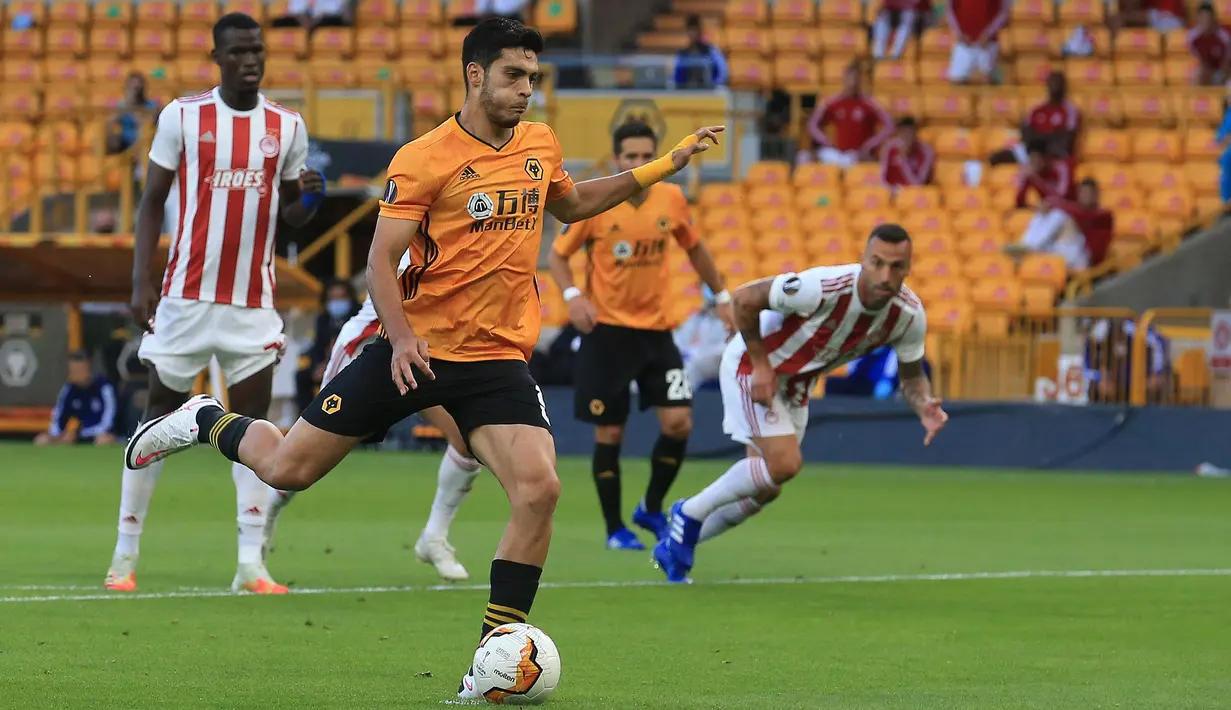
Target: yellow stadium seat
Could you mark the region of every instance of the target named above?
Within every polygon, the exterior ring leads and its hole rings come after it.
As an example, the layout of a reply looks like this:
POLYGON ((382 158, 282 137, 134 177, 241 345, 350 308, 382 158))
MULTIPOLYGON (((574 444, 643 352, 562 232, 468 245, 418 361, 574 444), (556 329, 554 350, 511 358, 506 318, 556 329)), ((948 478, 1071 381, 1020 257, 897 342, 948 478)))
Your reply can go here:
POLYGON ((389 60, 377 57, 359 57, 353 63, 355 74, 356 86, 360 88, 378 89, 386 85, 400 86, 404 84, 401 74, 401 68, 394 64, 389 60))
MULTIPOLYGON (((35 144, 39 152, 47 152, 54 150, 60 155, 74 155, 80 152, 83 147, 80 139, 81 133, 77 124, 71 119, 63 120, 45 120, 41 122, 34 137, 35 144)), ((87 149, 93 149, 92 145, 87 149)))
POLYGON ((724 13, 724 19, 728 25, 763 25, 769 20, 769 3, 765 0, 731 0, 725 4, 724 13))
POLYGON ((744 194, 743 185, 732 183, 708 183, 701 186, 697 204, 706 209, 719 208, 734 208, 743 206, 744 194))
POLYGON ((838 238, 853 236, 860 238, 866 237, 866 235, 852 235, 846 215, 842 212, 830 210, 819 212, 808 212, 803 214, 801 218, 801 224, 805 233, 814 237, 826 238, 832 235, 838 238))
MULTIPOLYGON (((207 58, 213 47, 211 30, 206 27, 196 26, 180 27, 177 33, 176 43, 177 51, 177 57, 181 59, 192 58, 207 58)), ((266 47, 272 57, 279 54, 277 43, 280 33, 286 32, 295 33, 302 38, 302 46, 306 48, 306 34, 301 30, 286 30, 272 29, 264 32, 266 47)), ((300 53, 291 56, 302 56, 300 53)))
POLYGON ((48 18, 48 4, 43 0, 14 0, 7 4, 7 17, 10 21, 18 15, 27 15, 32 19, 32 24, 36 27, 46 26, 48 18))
POLYGON ((1091 86, 1109 86, 1115 84, 1115 76, 1109 63, 1098 59, 1069 59, 1066 64, 1066 72, 1070 85, 1086 87, 1091 86))
POLYGON ((954 234, 949 213, 937 206, 930 208, 905 206, 901 204, 899 195, 898 208, 901 214, 901 225, 913 234, 942 233, 949 235, 954 234))
POLYGON ((840 168, 832 165, 816 163, 806 163, 798 166, 795 170, 792 181, 797 188, 833 188, 840 187, 842 183, 842 174, 840 168))
MULTIPOLYGON (((92 85, 122 85, 134 68, 129 63, 117 58, 99 57, 93 57, 85 63, 84 67, 88 83, 92 85)), ((211 70, 217 68, 210 64, 211 70)), ((180 72, 175 72, 177 76, 180 72)))
POLYGON ((773 24, 777 26, 796 26, 813 25, 816 21, 816 9, 817 3, 812 0, 774 0, 771 7, 771 19, 773 24))
MULTIPOLYGON (((973 330, 981 340, 993 340, 1007 337, 1010 330, 1010 314, 1005 312, 999 307, 992 304, 986 304, 981 311, 980 306, 976 304, 973 319, 973 330)), ((1020 298, 1017 298, 1018 305, 1013 311, 1020 312, 1020 298)), ((994 290, 996 294, 1002 290, 994 290)), ((1020 295, 1020 288, 1017 293, 1020 295)))
POLYGON ((1211 160, 1217 159, 1223 151, 1222 146, 1215 139, 1215 132, 1207 128, 1190 128, 1184 132, 1183 143, 1183 151, 1185 158, 1189 161, 1206 159, 1211 160))
POLYGON ((805 248, 809 255, 836 254, 848 254, 855 250, 855 243, 848 232, 835 231, 827 233, 811 233, 804 240, 805 248))
POLYGON ((960 187, 947 189, 945 193, 946 206, 957 215, 969 211, 981 211, 988 210, 991 205, 991 195, 989 191, 983 188, 960 187))
POLYGON ((1126 131, 1102 129, 1089 129, 1082 142, 1082 151, 1086 159, 1091 160, 1097 159, 1123 161, 1127 160, 1131 154, 1132 148, 1129 135, 1126 131))
POLYGON ((798 234, 802 232, 798 218, 793 209, 767 209, 752 213, 749 223, 754 232, 761 234, 771 233, 780 234, 798 234))
POLYGON ((899 210, 917 212, 919 219, 935 219, 938 210, 941 216, 945 216, 941 209, 943 201, 941 190, 938 186, 932 185, 924 186, 908 186, 900 188, 895 195, 894 204, 899 210))
MULTIPOLYGON (((206 60, 194 57, 185 57, 181 54, 175 65, 181 87, 180 92, 185 95, 192 95, 203 89, 217 85, 216 66, 206 60)), ((270 65, 276 63, 271 59, 267 64, 266 77, 270 75, 270 65)))
POLYGON ((161 27, 171 28, 178 25, 179 3, 172 0, 143 0, 135 5, 137 27, 148 27, 152 28, 161 27))
POLYGON ((45 52, 47 56, 56 57, 83 57, 87 54, 86 43, 87 39, 85 30, 80 25, 59 25, 48 28, 46 33, 45 52))
POLYGON ((355 10, 356 26, 362 29, 389 28, 398 26, 400 18, 399 8, 397 0, 366 0, 357 4, 355 10))
POLYGON ((1134 166, 1136 173, 1136 183, 1148 194, 1158 190, 1189 188, 1189 178, 1184 166, 1163 162, 1137 162, 1134 166))
POLYGON ((168 59, 176 57, 175 35, 169 27, 159 27, 143 26, 134 30, 133 35, 133 54, 145 60, 149 58, 164 58, 168 59))
POLYGON ((1126 57, 1146 59, 1156 62, 1163 54, 1163 37, 1161 33, 1152 29, 1136 28, 1122 28, 1115 35, 1113 49, 1117 57, 1126 57))
POLYGON ((1118 89, 1107 89, 1084 90, 1076 94, 1075 101, 1082 113, 1082 119, 1086 126, 1098 126, 1119 127, 1123 125, 1125 118, 1125 109, 1118 89))
POLYGON ((91 11, 90 4, 84 0, 56 0, 48 5, 48 18, 52 26, 63 25, 85 26, 89 24, 91 19, 91 11))
POLYGON ((1064 26, 1087 25, 1103 25, 1105 13, 1104 0, 1065 0, 1057 5, 1058 12, 1057 17, 1060 25, 1064 26))
POLYGON ((753 240, 747 232, 735 230, 713 232, 706 235, 705 241, 716 256, 723 255, 737 257, 753 253, 753 240))
POLYGON ((126 28, 114 26, 108 26, 91 29, 89 41, 92 53, 123 58, 128 58, 132 56, 132 49, 131 36, 126 28))
POLYGON ((762 270, 773 274, 790 273, 797 273, 813 266, 802 253, 796 252, 794 253, 777 253, 771 256, 762 256, 760 264, 762 270))
POLYGON ((985 230, 968 232, 958 232, 959 236, 957 240, 957 251, 966 258, 980 255, 991 255, 1003 253, 1003 247, 1013 241, 1003 230, 1000 226, 996 225, 985 230))
POLYGON ((879 163, 859 163, 844 170, 842 176, 844 185, 847 190, 866 187, 877 188, 883 187, 879 163))
POLYGON ((535 27, 546 36, 551 36, 571 34, 578 28, 578 13, 577 0, 542 0, 535 4, 533 22, 535 27))
POLYGON ((400 53, 399 34, 397 30, 383 26, 357 29, 356 36, 356 48, 359 57, 375 57, 389 59, 396 59, 400 53))
POLYGON ((732 88, 751 89, 762 89, 769 88, 772 84, 773 69, 771 64, 763 59, 754 56, 734 55, 729 58, 728 66, 730 75, 729 82, 732 88))
POLYGON ((10 58, 36 59, 44 56, 46 47, 44 33, 36 29, 18 30, 6 29, 3 34, 2 55, 6 61, 10 58))
POLYGON ((8 118, 31 118, 38 115, 41 110, 41 98, 39 92, 32 87, 18 85, 11 87, 6 87, 0 93, 0 114, 8 118))
POLYGON ((91 87, 85 99, 85 105, 97 111, 113 111, 124 103, 125 93, 123 85, 104 85, 91 87))
MULTIPOLYGON (((225 0, 222 5, 222 14, 237 13, 247 14, 263 24, 266 22, 266 14, 267 4, 262 0, 225 0)), ((361 6, 367 4, 367 2, 362 3, 355 3, 361 6)))
POLYGON ((1132 133, 1132 152, 1135 159, 1140 160, 1161 160, 1178 162, 1182 157, 1182 146, 1179 135, 1174 131, 1151 130, 1141 130, 1132 133))
POLYGON ((443 3, 438 0, 403 0, 401 11, 401 21, 403 26, 432 26, 439 25, 443 19, 443 3))
POLYGON ((1013 260, 1004 255, 981 255, 966 259, 962 265, 962 273, 967 277, 973 279, 987 279, 1007 281, 1013 278, 1014 272, 1013 260))
POLYGON ((892 209, 892 195, 889 189, 885 187, 859 187, 850 189, 845 196, 844 201, 845 208, 856 212, 863 211, 887 211, 892 209))
POLYGON ((355 55, 355 37, 354 32, 351 28, 329 27, 315 29, 310 38, 312 54, 317 58, 337 63, 338 58, 349 59, 355 55))
POLYGON ((1139 189, 1131 188, 1105 189, 1100 192, 1100 202, 1104 207, 1113 211, 1140 209, 1145 203, 1144 195, 1139 189))
POLYGON ((218 4, 212 0, 186 0, 180 3, 179 16, 180 25, 185 26, 189 25, 210 28, 216 23, 220 16, 218 4))
POLYGON ((1162 64, 1156 59, 1135 58, 1120 58, 1115 61, 1115 74, 1117 83, 1121 86, 1143 86, 1160 87, 1165 83, 1162 64))
POLYGON ((1055 23, 1055 4, 1050 0, 1017 0, 1012 6, 1010 17, 1011 27, 1029 26, 1050 27, 1055 23))
POLYGON ((1116 240, 1129 239, 1153 244, 1158 242, 1158 231, 1152 215, 1148 212, 1143 210, 1116 212, 1114 225, 1116 240))
POLYGON ((1219 183, 1221 172, 1220 166, 1213 162, 1189 162, 1183 166, 1188 182, 1198 196, 1211 195, 1217 195, 1219 191, 1219 183))
POLYGON ((702 224, 706 230, 746 230, 750 227, 748 214, 743 208, 713 208, 705 211, 702 224))
POLYGON ((924 304, 930 309, 933 303, 967 303, 970 298, 970 283, 963 278, 951 278, 937 277, 928 279, 922 287, 914 287, 924 304))
POLYGON ((951 227, 961 238, 987 233, 999 234, 1003 227, 1003 216, 997 212, 978 207, 963 207, 954 205, 952 192, 946 194, 946 200, 952 210, 951 227))
POLYGON ((1207 405, 1209 400, 1210 378, 1210 369, 1206 360, 1206 354, 1202 348, 1191 348, 1184 351, 1176 360, 1176 399, 1179 403, 1186 404, 1207 405))
POLYGON ((1060 68, 1057 62, 1040 56, 1021 56, 1016 59, 1013 65, 1013 72, 1019 85, 1030 86, 1042 84, 1050 74, 1060 68))
POLYGON ((853 212, 849 218, 848 223, 852 232, 866 239, 873 229, 882 224, 896 222, 899 215, 891 209, 869 209, 867 210, 853 212))
POLYGON ((1010 314, 1019 312, 1021 305, 1021 286, 1019 282, 1013 279, 1010 272, 1010 276, 976 277, 970 292, 971 300, 976 310, 987 310, 1010 314))
POLYGON ((424 117, 437 122, 446 117, 449 112, 444 91, 420 88, 412 91, 412 110, 418 116, 424 117))
POLYGON ((934 169, 934 182, 945 189, 953 189, 965 187, 965 168, 964 161, 956 160, 937 160, 934 169))
POLYGON ((1167 84, 1173 87, 1191 86, 1197 83, 1198 75, 1198 64, 1190 57, 1170 57, 1163 62, 1163 73, 1167 84))
POLYGON ((818 35, 813 28, 798 26, 782 26, 771 29, 771 41, 776 55, 788 54, 804 56, 814 60, 820 56, 821 48, 818 35))
POLYGON ((1125 119, 1130 126, 1147 126, 1154 127, 1173 126, 1176 122, 1176 115, 1175 106, 1172 95, 1165 91, 1142 91, 1122 90, 1122 97, 1125 119))
POLYGON ((964 128, 946 128, 937 131, 934 140, 933 147, 940 159, 957 159, 966 160, 983 158, 983 147, 980 140, 981 136, 979 132, 964 128))
POLYGON ((773 54, 773 46, 768 30, 752 27, 728 28, 725 35, 727 52, 738 53, 768 57, 773 54))
POLYGON ((952 89, 936 87, 924 91, 922 96, 923 116, 930 125, 944 124, 957 125, 967 125, 973 122, 974 112, 974 96, 968 93, 960 92, 952 89))
POLYGON ((1017 189, 1012 187, 1005 187, 993 190, 991 197, 991 208, 1007 212, 1017 208, 1017 189))
POLYGON ((463 20, 476 17, 478 12, 475 0, 451 0, 450 2, 444 3, 445 7, 444 18, 447 23, 453 23, 458 20, 463 20))
POLYGON ((1195 214, 1195 204, 1194 197, 1188 189, 1173 189, 1160 191, 1151 194, 1150 207, 1154 215, 1161 217, 1173 217, 1185 220, 1191 219, 1195 214))
POLYGON ((1050 58, 1059 58, 1064 40, 1062 32, 1043 24, 1023 24, 1011 23, 1007 31, 1007 39, 1012 48, 1012 53, 1018 57, 1031 56, 1050 58))
MULTIPOLYGON (((43 64, 33 59, 24 59, 18 56, 0 60, 0 91, 11 85, 41 85, 45 80, 45 73, 43 64)), ((77 60, 67 59, 62 62, 71 65, 78 65, 77 60)))
MULTIPOLYGON (((949 60, 939 57, 926 57, 919 60, 918 65, 918 74, 919 82, 925 87, 952 87, 948 76, 949 60)), ((973 109, 974 97, 963 93, 961 96, 973 109)), ((930 95, 930 88, 924 92, 925 101, 930 95)))
POLYGON ((1028 209, 1015 209, 1004 215, 1004 229, 1015 242, 1024 232, 1035 215, 1034 210, 1028 209))
POLYGON ((818 31, 818 40, 827 59, 834 58, 845 58, 852 59, 866 55, 868 48, 868 40, 866 32, 860 27, 850 26, 838 26, 822 21, 821 27, 818 31))
POLYGON ((811 266, 839 266, 854 263, 858 261, 858 252, 831 252, 820 254, 808 254, 811 261, 811 266))
POLYGON ((993 193, 1000 189, 1015 189, 1022 168, 1015 164, 1003 164, 989 167, 984 173, 981 186, 990 189, 993 193))
POLYGON ((955 254, 932 254, 922 255, 912 263, 912 278, 932 280, 937 278, 956 279, 962 277, 962 258, 955 254))
POLYGON ((792 54, 788 55, 780 55, 774 59, 773 68, 774 81, 775 87, 786 91, 803 92, 813 90, 821 83, 820 76, 820 69, 818 63, 804 55, 792 54))
POLYGON ((921 116, 923 104, 917 87, 905 86, 898 86, 886 91, 880 92, 875 96, 875 100, 879 103, 893 116, 921 116))
POLYGON ((444 52, 444 35, 434 28, 427 26, 410 26, 404 24, 399 31, 399 42, 403 54, 409 57, 423 58, 434 57, 441 57, 444 52))
POLYGON ((465 27, 456 27, 443 29, 445 51, 447 55, 452 56, 459 54, 461 50, 469 28, 465 27))
POLYGON ((1079 178, 1090 177, 1096 180, 1102 190, 1115 190, 1136 187, 1138 171, 1130 164, 1111 162, 1092 162, 1081 166, 1078 173, 1079 178))
POLYGON ((778 161, 758 161, 750 166, 744 180, 745 184, 751 187, 763 185, 769 186, 786 185, 790 184, 790 167, 789 163, 778 161))
POLYGON ((0 124, 0 153, 21 149, 25 149, 33 145, 34 128, 30 123, 18 121, 6 121, 0 124))
POLYGON ((1035 317, 1045 317, 1050 316, 1054 313, 1057 293, 1050 286, 1041 284, 1025 284, 1022 288, 1022 311, 1023 315, 1035 317))
POLYGON ((1193 123, 1199 126, 1214 127, 1219 125, 1222 119, 1223 111, 1224 92, 1220 89, 1212 91, 1205 89, 1193 89, 1183 93, 1181 101, 1181 114, 1189 125, 1189 131, 1193 130, 1193 123))
POLYGON ((1020 282, 1024 285, 1045 285, 1057 292, 1062 289, 1067 281, 1068 271, 1064 257, 1055 254, 1043 253, 1031 253, 1023 256, 1019 264, 1018 277, 1020 282))
POLYGON ((837 87, 841 85, 843 80, 844 75, 851 62, 851 58, 847 56, 829 56, 820 63, 820 74, 822 87, 837 87))
POLYGON ((929 316, 929 331, 945 334, 964 334, 970 330, 972 319, 972 308, 969 303, 961 301, 939 301, 936 309, 928 308, 929 316))
MULTIPOLYGON (((1202 220, 1221 214, 1226 206, 1219 195, 1208 192, 1203 193, 1194 190, 1194 206, 1197 218, 1202 220)), ((1175 220, 1174 232, 1183 232, 1185 225, 1182 220, 1175 220)), ((1171 228, 1171 220, 1160 219, 1160 229, 1171 228)))
POLYGON ((875 82, 878 87, 914 86, 919 83, 917 66, 914 62, 904 61, 882 61, 875 66, 875 82))
POLYGON ((44 93, 44 100, 43 109, 45 115, 55 118, 69 118, 79 116, 87 106, 83 93, 76 87, 71 86, 67 87, 49 87, 44 93))
POLYGON ((306 63, 288 60, 269 60, 266 65, 265 80, 272 86, 282 89, 297 89, 303 87, 307 82, 309 75, 309 68, 306 63))
POLYGON ((756 279, 760 268, 760 257, 753 251, 748 251, 737 256, 728 256, 722 259, 716 259, 716 264, 721 272, 732 285, 741 284, 756 279))
POLYGON ((48 59, 44 66, 44 78, 50 84, 56 86, 69 86, 87 83, 88 77, 85 63, 71 59, 48 59))
POLYGON ((794 192, 789 184, 759 185, 750 186, 745 203, 746 208, 755 211, 770 209, 789 209, 794 203, 794 192))
POLYGON ((927 232, 912 233, 912 241, 914 245, 915 254, 920 256, 925 255, 956 252, 956 243, 951 233, 943 232, 925 231, 927 232))
POLYGON ((1019 126, 1022 120, 1024 100, 1016 92, 990 90, 981 97, 979 105, 982 123, 992 123, 1015 126, 1019 126))
POLYGON ((922 34, 920 46, 920 56, 927 57, 947 58, 951 55, 954 43, 954 37, 947 24, 943 24, 938 27, 930 28, 922 34))
POLYGON ((820 3, 818 18, 822 26, 840 25, 859 26, 864 22, 864 4, 862 0, 826 0, 820 3))
POLYGON ((777 231, 757 234, 753 242, 753 250, 763 260, 784 255, 791 255, 803 252, 806 240, 802 234, 796 231, 777 231))

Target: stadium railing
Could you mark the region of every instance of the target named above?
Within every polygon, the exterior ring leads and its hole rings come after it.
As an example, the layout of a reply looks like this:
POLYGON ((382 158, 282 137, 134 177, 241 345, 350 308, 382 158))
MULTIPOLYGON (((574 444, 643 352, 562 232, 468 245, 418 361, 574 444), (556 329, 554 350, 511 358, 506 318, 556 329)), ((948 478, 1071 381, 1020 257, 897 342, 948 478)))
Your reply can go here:
POLYGON ((1147 310, 1138 320, 1131 344, 1131 405, 1140 406, 1152 403, 1179 406, 1209 406, 1227 403, 1227 379, 1214 375, 1209 364, 1208 345, 1210 341, 1212 308, 1159 308, 1147 310), (1161 349, 1160 357, 1155 356, 1155 349, 1161 349), (1153 334, 1161 336, 1161 342, 1153 334))

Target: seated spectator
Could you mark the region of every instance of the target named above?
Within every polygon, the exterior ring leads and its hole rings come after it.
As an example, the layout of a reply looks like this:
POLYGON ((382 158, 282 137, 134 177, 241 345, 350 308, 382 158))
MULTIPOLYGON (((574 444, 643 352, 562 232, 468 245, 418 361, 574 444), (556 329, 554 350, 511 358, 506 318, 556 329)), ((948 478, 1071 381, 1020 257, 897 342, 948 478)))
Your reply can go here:
POLYGON ((1122 27, 1148 27, 1162 33, 1168 33, 1186 28, 1186 11, 1185 0, 1119 0, 1120 12, 1109 23, 1113 30, 1122 27))
POLYGON ((1008 22, 1010 10, 1010 0, 948 0, 947 16, 955 38, 948 72, 948 79, 955 83, 967 83, 973 80, 990 81, 995 73, 999 57, 998 33, 1008 22))
POLYGON ((883 182, 888 186, 895 187, 926 185, 932 183, 935 158, 934 150, 919 140, 917 123, 913 117, 907 117, 899 120, 897 135, 885 145, 881 152, 881 174, 883 182))
POLYGON ((114 387, 105 377, 93 373, 89 356, 83 351, 73 352, 69 357, 67 379, 58 396, 48 431, 40 434, 34 440, 35 445, 54 445, 80 443, 91 443, 97 445, 107 445, 115 442, 114 429, 117 405, 114 387), (69 430, 69 422, 75 419, 79 426, 75 434, 69 430))
POLYGON ((688 45, 677 53, 674 75, 675 88, 688 89, 706 89, 727 85, 729 75, 727 62, 721 50, 717 46, 704 41, 701 20, 698 15, 690 15, 686 20, 686 30, 688 38, 688 45))
POLYGON ((120 153, 132 146, 139 138, 141 125, 156 122, 158 105, 146 95, 146 84, 144 76, 138 72, 131 72, 126 79, 123 101, 117 105, 107 124, 106 149, 109 154, 120 153))
POLYGON ((1021 128, 1021 142, 1011 147, 993 154, 990 161, 993 165, 1015 162, 1026 165, 1028 158, 1025 146, 1033 142, 1043 143, 1046 152, 1054 156, 1067 158, 1073 155, 1081 125, 1081 113, 1075 104, 1067 98, 1067 80, 1062 72, 1052 72, 1046 79, 1048 99, 1031 109, 1027 114, 1021 128))
MULTIPOLYGON (((859 162, 872 160, 878 148, 894 131, 894 121, 885 109, 862 90, 862 65, 856 60, 848 66, 843 75, 843 92, 818 105, 809 120, 808 129, 816 145, 815 158, 821 162, 848 168, 859 162), (832 124, 834 134, 832 140, 824 129, 832 124)), ((810 162, 814 156, 808 151, 800 151, 799 162, 810 162)))
POLYGON ((1022 238, 1019 248, 1011 251, 1032 251, 1053 253, 1064 257, 1070 271, 1079 271, 1101 263, 1105 258, 1114 234, 1114 218, 1111 212, 1099 205, 1098 185, 1093 179, 1085 179, 1080 185, 1076 202, 1056 196, 1047 197, 1039 205, 1022 238))
POLYGON ((882 0, 882 6, 872 27, 872 35, 873 43, 872 52, 874 59, 884 59, 890 34, 893 33, 893 45, 889 55, 895 60, 900 59, 910 37, 923 29, 931 18, 931 0, 882 0))
POLYGON ((302 27, 310 32, 319 27, 351 26, 353 18, 353 8, 350 0, 289 0, 288 15, 273 20, 273 27, 302 27))
POLYGON ((1040 141, 1029 143, 1027 148, 1028 160, 1019 173, 1017 186, 1016 207, 1021 208, 1030 206, 1027 199, 1031 191, 1037 192, 1040 201, 1050 197, 1072 198, 1071 166, 1068 161, 1051 156, 1047 153, 1046 144, 1040 141))
POLYGON ((1211 86, 1223 84, 1228 78, 1228 68, 1231 64, 1231 32, 1219 24, 1214 8, 1210 2, 1204 2, 1198 7, 1195 26, 1187 35, 1188 48, 1198 63, 1197 84, 1211 86))
MULTIPOLYGON (((1089 399, 1096 402, 1126 402, 1129 396, 1132 367, 1133 342, 1137 333, 1137 323, 1130 319, 1104 319, 1094 322, 1089 329, 1086 342, 1086 377, 1089 384, 1089 399)), ((1170 376, 1170 366, 1168 354, 1170 344, 1151 324, 1146 330, 1146 346, 1147 402, 1153 404, 1162 403, 1170 376)))
POLYGON ((338 334, 347 321, 359 311, 360 306, 354 288, 348 281, 335 280, 328 283, 322 293, 321 301, 322 309, 316 319, 312 347, 301 359, 301 366, 296 378, 296 393, 301 410, 307 407, 315 396, 323 379, 325 369, 328 364, 334 342, 338 334))

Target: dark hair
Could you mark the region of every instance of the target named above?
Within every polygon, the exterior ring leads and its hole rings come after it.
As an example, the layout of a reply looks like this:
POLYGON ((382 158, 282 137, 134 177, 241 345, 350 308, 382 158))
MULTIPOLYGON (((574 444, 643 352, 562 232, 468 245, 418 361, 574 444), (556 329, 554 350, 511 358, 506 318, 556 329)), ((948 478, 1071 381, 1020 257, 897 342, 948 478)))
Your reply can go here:
POLYGON ((486 71, 501 55, 505 48, 519 48, 529 50, 539 54, 544 51, 544 39, 538 31, 510 18, 495 17, 482 21, 468 33, 463 42, 462 53, 463 77, 469 63, 476 63, 486 71))
POLYGON ((883 223, 875 227, 872 231, 869 237, 869 242, 873 239, 878 239, 884 242, 894 244, 910 242, 911 238, 908 232, 900 225, 893 223, 883 223))
POLYGON ((90 355, 84 350, 75 350, 68 355, 69 362, 83 362, 89 364, 90 362, 90 355))
POLYGON ((1079 186, 1082 187, 1091 187, 1098 191, 1099 186, 1096 180, 1088 177, 1080 181, 1079 186))
POLYGON ((617 156, 621 154, 623 140, 630 138, 648 138, 652 139, 657 147, 657 137, 651 127, 647 124, 643 122, 634 120, 628 120, 617 128, 613 135, 613 154, 617 156))
POLYGON ((700 29, 702 26, 702 22, 700 16, 696 14, 692 14, 687 16, 685 23, 686 29, 700 29))
POLYGON ((233 12, 222 16, 213 27, 212 33, 215 49, 221 45, 223 33, 228 29, 243 30, 260 30, 261 26, 259 22, 252 17, 246 14, 237 12, 233 12))
POLYGON ((1028 142, 1026 146, 1027 154, 1033 154, 1037 153, 1046 155, 1048 152, 1048 148, 1045 141, 1036 139, 1028 142))
POLYGON ((335 287, 341 287, 346 290, 348 298, 353 301, 357 301, 357 294, 353 285, 349 280, 334 278, 324 282, 320 298, 322 305, 327 301, 329 292, 335 287))
POLYGON ((1197 8, 1197 12, 1209 12, 1214 15, 1215 9, 1212 3, 1207 1, 1208 2, 1202 2, 1197 8))
POLYGON ((907 116, 900 119, 897 124, 899 128, 909 128, 916 129, 918 128, 918 124, 916 120, 913 116, 907 116))

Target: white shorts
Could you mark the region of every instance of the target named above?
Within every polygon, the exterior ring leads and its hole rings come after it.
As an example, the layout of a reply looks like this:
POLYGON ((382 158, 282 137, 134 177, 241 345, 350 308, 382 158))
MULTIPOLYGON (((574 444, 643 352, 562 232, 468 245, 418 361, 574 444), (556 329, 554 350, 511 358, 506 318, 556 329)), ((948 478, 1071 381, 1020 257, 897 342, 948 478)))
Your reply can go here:
POLYGON ((739 364, 744 351, 742 347, 727 347, 720 367, 719 378, 724 407, 723 426, 724 432, 737 442, 748 445, 753 443, 753 438, 765 438, 787 436, 794 436, 802 443, 810 414, 806 398, 812 378, 794 378, 791 382, 791 387, 803 386, 802 406, 794 403, 794 397, 788 398, 788 394, 796 394, 781 386, 774 397, 771 407, 767 408, 752 401, 749 382, 750 376, 739 374, 739 364))
POLYGON ((162 298, 158 304, 153 323, 153 330, 143 336, 138 352, 139 360, 154 367, 161 382, 175 392, 187 393, 192 390, 196 378, 209 364, 211 358, 217 358, 228 387, 236 384, 276 363, 284 347, 283 321, 275 309, 249 308, 226 304, 175 298, 162 298))
POLYGON ((359 355, 365 345, 377 336, 379 325, 379 319, 370 320, 358 317, 352 317, 340 330, 335 342, 321 382, 321 388, 335 377, 359 355))
POLYGON ((955 44, 952 50, 948 74, 949 81, 962 82, 970 79, 976 74, 989 77, 996 67, 999 53, 998 43, 992 42, 982 48, 960 43, 955 44))

